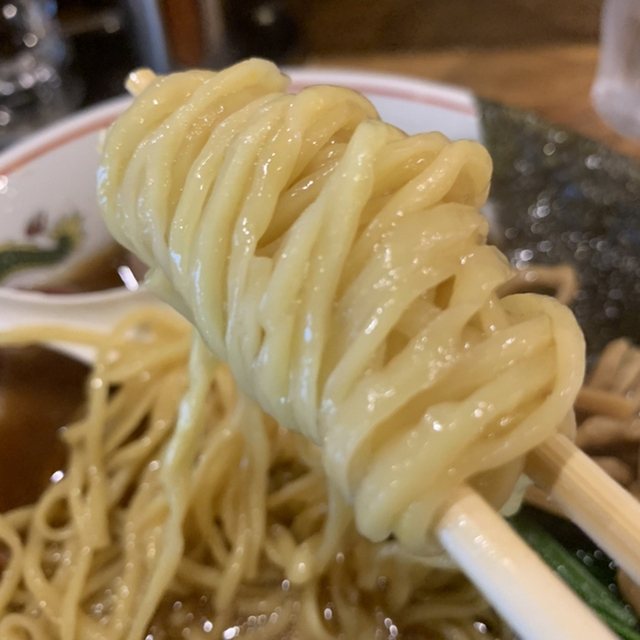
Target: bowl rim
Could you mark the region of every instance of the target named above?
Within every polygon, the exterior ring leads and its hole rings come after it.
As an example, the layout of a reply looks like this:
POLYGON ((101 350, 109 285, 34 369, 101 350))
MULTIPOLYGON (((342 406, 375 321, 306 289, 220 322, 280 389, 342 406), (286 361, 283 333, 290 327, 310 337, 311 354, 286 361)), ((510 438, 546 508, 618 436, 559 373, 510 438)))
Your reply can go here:
POLYGON ((73 114, 23 139, 0 154, 0 175, 6 176, 17 171, 32 161, 58 148, 95 131, 109 126, 131 101, 131 97, 123 96, 106 101, 73 114))
MULTIPOLYGON (((392 98, 441 108, 474 118, 479 118, 474 93, 464 88, 414 76, 357 69, 316 66, 283 67, 283 71, 292 78, 291 90, 299 90, 308 84, 335 84, 352 88, 370 96, 392 98)), ((0 153, 0 178, 15 172, 39 157, 79 138, 109 126, 133 100, 129 95, 121 95, 75 113, 26 137, 0 153)))
MULTIPOLYGON (((291 79, 290 91, 298 91, 310 84, 330 84, 352 88, 371 97, 391 98, 435 107, 467 116, 474 119, 479 118, 475 97, 471 90, 414 76, 350 68, 339 68, 328 66, 292 66, 281 68, 291 79)), ((9 175, 18 171, 33 161, 67 144, 108 127, 133 101, 132 97, 125 94, 97 104, 74 113, 24 138, 0 153, 0 188, 9 175)), ((122 286, 95 292, 84 292, 72 294, 60 294, 16 289, 0 285, 0 293, 12 299, 33 300, 46 298, 51 303, 60 297, 60 304, 67 304, 70 296, 76 300, 89 302, 135 294, 122 286)))

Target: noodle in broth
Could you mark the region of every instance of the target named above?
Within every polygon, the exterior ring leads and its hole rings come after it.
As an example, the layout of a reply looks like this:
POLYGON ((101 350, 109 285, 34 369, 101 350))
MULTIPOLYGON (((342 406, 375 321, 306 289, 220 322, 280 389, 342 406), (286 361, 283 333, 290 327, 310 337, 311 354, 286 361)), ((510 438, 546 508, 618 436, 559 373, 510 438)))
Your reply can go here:
POLYGON ((570 420, 584 367, 583 340, 571 313, 554 300, 531 294, 500 297, 498 290, 511 273, 498 251, 486 245, 487 224, 476 210, 486 199, 491 165, 485 150, 473 142, 452 143, 438 133, 409 137, 380 121, 368 100, 346 89, 318 87, 286 95, 287 80, 269 63, 253 60, 219 73, 191 72, 155 79, 108 135, 100 181, 102 207, 115 237, 151 267, 148 282, 198 327, 167 311, 143 310, 127 319, 108 337, 62 329, 15 330, 0 337, 1 345, 23 345, 47 339, 86 342, 98 346, 97 360, 88 380, 85 413, 62 433, 70 454, 64 477, 49 485, 37 503, 1 515, 0 534, 8 558, 0 583, 0 636, 10 638, 137 640, 147 637, 363 638, 390 637, 452 639, 509 638, 511 634, 435 544, 430 533, 441 496, 458 483, 471 482, 498 508, 512 493, 525 453, 570 420))
MULTIPOLYGON (((99 347, 97 361, 88 381, 86 415, 62 432, 70 454, 64 477, 47 487, 37 504, 13 510, 0 517, 0 537, 11 553, 0 584, 0 638, 100 639, 183 638, 187 628, 192 638, 243 636, 250 632, 257 638, 373 638, 378 633, 419 638, 466 638, 510 637, 470 583, 450 568, 435 569, 406 554, 395 542, 371 543, 356 532, 349 512, 332 512, 318 447, 278 425, 236 388, 227 366, 215 363, 198 341, 191 348, 192 328, 176 315, 149 309, 129 318, 108 338, 84 336, 99 347)), ((22 329, 1 336, 2 345, 26 344, 54 333, 41 328, 36 336, 22 329)), ((66 336, 55 330, 56 338, 74 338, 72 330, 66 336)))

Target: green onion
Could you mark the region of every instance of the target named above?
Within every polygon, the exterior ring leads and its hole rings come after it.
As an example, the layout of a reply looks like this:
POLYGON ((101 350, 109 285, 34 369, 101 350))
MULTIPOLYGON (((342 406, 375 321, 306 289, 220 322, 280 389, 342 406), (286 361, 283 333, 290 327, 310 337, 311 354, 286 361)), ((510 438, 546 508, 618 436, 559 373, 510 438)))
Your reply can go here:
POLYGON ((640 640, 640 635, 636 630, 638 619, 632 612, 615 598, 607 588, 601 583, 569 552, 549 533, 530 516, 521 512, 508 519, 510 524, 541 557, 550 568, 559 575, 578 596, 599 615, 602 620, 616 633, 625 640, 640 640))
POLYGON ((627 625, 620 622, 601 613, 597 614, 607 626, 624 640, 640 640, 640 634, 627 625))

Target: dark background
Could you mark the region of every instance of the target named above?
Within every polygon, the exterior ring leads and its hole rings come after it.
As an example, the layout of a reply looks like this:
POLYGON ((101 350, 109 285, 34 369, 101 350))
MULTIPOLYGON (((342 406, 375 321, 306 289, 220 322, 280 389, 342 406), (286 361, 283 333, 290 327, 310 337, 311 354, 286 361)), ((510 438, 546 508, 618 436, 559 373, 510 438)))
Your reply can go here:
MULTIPOLYGON (((601 0, 266 0, 228 0, 223 3, 226 26, 233 49, 233 57, 260 55, 273 58, 280 62, 300 63, 305 60, 349 54, 372 54, 385 52, 442 51, 464 48, 481 50, 520 47, 548 44, 595 43, 598 37, 601 0)), ((122 0, 58 0, 60 22, 71 46, 70 68, 83 79, 85 87, 84 105, 121 93, 122 80, 127 71, 140 62, 131 27, 129 5, 122 0)), ((187 21, 183 0, 163 0, 163 4, 187 21)))

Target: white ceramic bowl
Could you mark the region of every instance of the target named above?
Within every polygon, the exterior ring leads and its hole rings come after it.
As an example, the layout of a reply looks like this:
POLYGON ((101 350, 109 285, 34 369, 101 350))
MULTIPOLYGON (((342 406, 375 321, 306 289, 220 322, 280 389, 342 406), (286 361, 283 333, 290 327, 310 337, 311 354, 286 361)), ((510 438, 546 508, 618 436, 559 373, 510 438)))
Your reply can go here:
MULTIPOLYGON (((29 290, 46 285, 108 245, 111 238, 101 218, 96 201, 96 173, 99 163, 99 148, 103 132, 130 103, 131 98, 123 97, 102 104, 66 119, 21 142, 0 155, 0 330, 31 324, 61 324, 107 331, 135 305, 158 303, 144 288, 132 292, 122 287, 105 291, 67 295, 44 293, 29 290)), ((320 69, 289 69, 293 92, 311 84, 331 84, 351 87, 367 95, 379 111, 382 118, 411 134, 427 130, 440 130, 452 139, 467 138, 478 139, 480 128, 473 95, 464 90, 397 76, 353 71, 320 69)), ((93 358, 93 350, 78 345, 57 343, 50 345, 76 357, 89 361, 93 358)))
MULTIPOLYGON (((24 289, 41 286, 105 246, 109 241, 109 235, 100 217, 95 196, 95 178, 99 160, 99 149, 101 133, 129 103, 130 99, 124 96, 79 113, 27 139, 0 155, 0 286, 24 289)), ((295 91, 309 84, 334 84, 352 87, 367 95, 378 109, 382 118, 411 134, 427 130, 439 130, 454 139, 463 138, 478 139, 480 129, 473 94, 463 90, 403 77, 353 71, 314 69, 289 69, 295 91)))
POLYGON ((0 285, 24 288, 40 286, 53 279, 61 272, 84 260, 107 245, 110 237, 98 211, 95 186, 99 157, 98 151, 101 133, 128 104, 129 98, 124 98, 106 103, 73 116, 21 142, 0 155, 0 285))

